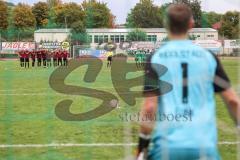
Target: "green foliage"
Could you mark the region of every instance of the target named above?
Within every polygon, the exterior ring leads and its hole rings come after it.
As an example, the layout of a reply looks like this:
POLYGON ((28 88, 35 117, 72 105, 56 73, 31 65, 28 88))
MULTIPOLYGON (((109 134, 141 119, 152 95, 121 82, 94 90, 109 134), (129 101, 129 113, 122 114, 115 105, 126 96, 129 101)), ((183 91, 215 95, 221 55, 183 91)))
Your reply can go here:
POLYGON ((239 18, 240 12, 235 11, 233 12, 230 11, 228 12, 227 13, 223 15, 222 20, 222 25, 219 31, 220 34, 225 37, 229 39, 235 39, 239 38, 240 34, 239 29, 239 18))
POLYGON ((7 10, 8 16, 8 26, 7 30, 3 30, 1 34, 1 37, 3 40, 4 41, 12 40, 14 35, 13 33, 15 30, 13 22, 13 9, 12 7, 8 7, 8 12, 7 10))
POLYGON ((72 31, 71 40, 72 44, 89 44, 90 43, 89 36, 86 32, 81 33, 72 31))
POLYGON ((23 28, 25 29, 16 30, 16 34, 18 35, 17 38, 18 41, 32 41, 34 38, 34 33, 35 29, 33 28, 23 28))
POLYGON ((54 8, 53 7, 49 9, 48 23, 47 24, 45 28, 59 28, 60 26, 55 22, 56 16, 55 11, 54 13, 54 8))
POLYGON ((131 8, 131 13, 128 14, 126 25, 128 27, 148 28, 154 28, 163 27, 163 15, 162 11, 158 6, 154 5, 152 0, 141 0, 140 2, 136 4, 136 5, 132 10, 131 8))
POLYGON ((216 23, 221 21, 221 16, 223 15, 213 12, 202 12, 202 27, 209 28, 213 27, 211 26, 214 25, 216 23))
POLYGON ((72 25, 72 30, 77 33, 82 33, 86 32, 86 29, 82 21, 76 21, 78 22, 74 22, 72 25))
POLYGON ((8 18, 7 20, 8 14, 8 9, 7 5, 4 1, 0 0, 0 30, 3 31, 1 30, 6 30, 8 26, 8 18))
POLYGON ((61 5, 56 6, 54 9, 56 17, 55 16, 55 21, 59 26, 64 27, 67 25, 67 27, 71 27, 73 23, 77 22, 78 21, 83 21, 84 19, 84 13, 81 6, 76 3, 70 2, 72 3, 65 3, 61 5))
POLYGON ((39 2, 33 5, 35 6, 32 7, 32 11, 35 17, 36 21, 37 28, 40 28, 47 25, 48 21, 48 16, 49 10, 48 6, 46 2, 39 2))
POLYGON ((133 14, 132 13, 128 13, 125 26, 128 28, 135 28, 133 27, 137 26, 137 23, 136 25, 134 21, 133 14))
POLYGON ((2 36, 5 40, 6 41, 33 41, 34 35, 34 33, 35 29, 33 28, 29 28, 19 29, 13 26, 10 26, 6 32, 4 32, 3 31, 2 36))
POLYGON ((136 29, 128 33, 127 38, 128 41, 146 41, 147 39, 147 34, 145 32, 138 29, 136 29))
POLYGON ((108 8, 106 3, 98 2, 96 0, 92 0, 88 1, 84 0, 86 1, 83 1, 82 5, 84 9, 86 16, 85 20, 86 28, 104 28, 113 27, 114 23, 114 19, 115 19, 111 12, 109 8, 108 8))
POLYGON ((75 33, 73 39, 80 39, 76 37, 81 37, 80 40, 83 41, 87 41, 85 37, 86 27, 93 28, 114 27, 115 23, 115 18, 112 14, 106 3, 98 2, 94 0, 88 1, 84 1, 80 6, 76 3, 64 3, 60 0, 47 0, 47 2, 39 2, 35 4, 32 8, 25 4, 20 3, 14 7, 6 7, 6 3, 2 1, 2 5, 0 0, 0 14, 2 10, 3 17, 0 21, 0 28, 3 35, 4 39, 18 40, 20 35, 24 38, 30 36, 27 38, 32 38, 33 33, 32 30, 36 25, 38 29, 39 28, 66 28, 64 27, 72 28, 74 33, 75 33), (6 26, 9 22, 9 27, 6 26), (1 30, 1 25, 3 26, 1 30))
POLYGON ((197 0, 194 0, 189 3, 191 4, 189 4, 192 10, 193 16, 195 23, 195 27, 201 27, 201 17, 202 13, 201 8, 201 1, 197 0))
POLYGON ((13 24, 17 29, 21 29, 35 27, 36 22, 35 18, 33 14, 30 6, 25 4, 20 3, 14 8, 13 13, 13 24))
MULTIPOLYGON (((134 27, 143 28, 154 28, 163 27, 164 15, 168 6, 171 4, 169 3, 162 5, 164 6, 159 7, 155 5, 154 5, 152 0, 141 0, 140 2, 136 4, 136 5, 131 11, 128 15, 127 18, 126 26, 130 28, 134 27)), ((201 18, 202 14, 201 9, 201 2, 197 0, 190 1, 188 0, 177 0, 179 1, 175 1, 175 3, 184 3, 188 5, 192 10, 193 11, 193 15, 195 22, 195 27, 201 27, 201 18)))
POLYGON ((31 7, 26 5, 20 4, 19 4, 15 7, 9 7, 7 12, 8 14, 8 28, 1 33, 1 38, 2 36, 3 41, 33 41, 33 37, 35 28, 35 19, 31 11, 31 7), (18 26, 16 26, 16 22, 15 19, 17 19, 22 23, 18 23, 18 26), (29 25, 29 24, 32 20, 33 22, 33 24, 29 25), (28 14, 29 16, 28 18, 27 16, 23 14, 28 14), (20 16, 24 15, 23 17, 20 16))

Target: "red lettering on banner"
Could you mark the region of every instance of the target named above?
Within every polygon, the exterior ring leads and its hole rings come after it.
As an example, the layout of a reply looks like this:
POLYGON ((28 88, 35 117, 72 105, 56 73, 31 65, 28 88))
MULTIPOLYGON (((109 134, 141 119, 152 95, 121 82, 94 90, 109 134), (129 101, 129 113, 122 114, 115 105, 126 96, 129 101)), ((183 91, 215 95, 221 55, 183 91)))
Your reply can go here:
POLYGON ((12 48, 12 43, 8 43, 8 48, 12 48))
MULTIPOLYGON (((22 43, 22 47, 20 48, 25 49, 27 44, 26 43, 22 43)), ((30 48, 30 47, 29 46, 29 48, 30 48)))
POLYGON ((30 50, 35 49, 35 43, 33 42, 2 42, 2 50, 30 50))
POLYGON ((12 48, 16 49, 19 48, 19 47, 18 43, 12 43, 12 48))

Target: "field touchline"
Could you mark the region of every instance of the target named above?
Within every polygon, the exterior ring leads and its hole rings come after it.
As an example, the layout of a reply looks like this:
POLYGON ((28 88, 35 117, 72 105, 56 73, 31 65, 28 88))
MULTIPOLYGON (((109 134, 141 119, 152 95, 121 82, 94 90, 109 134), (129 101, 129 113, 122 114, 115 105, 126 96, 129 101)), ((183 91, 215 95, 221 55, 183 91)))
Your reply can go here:
MULTIPOLYGON (((0 148, 38 148, 55 147, 120 147, 131 146, 135 146, 138 144, 136 143, 95 143, 83 144, 65 143, 53 143, 51 144, 0 144, 0 148)), ((235 145, 240 144, 240 141, 232 142, 227 141, 223 141, 218 143, 220 145, 235 145)))

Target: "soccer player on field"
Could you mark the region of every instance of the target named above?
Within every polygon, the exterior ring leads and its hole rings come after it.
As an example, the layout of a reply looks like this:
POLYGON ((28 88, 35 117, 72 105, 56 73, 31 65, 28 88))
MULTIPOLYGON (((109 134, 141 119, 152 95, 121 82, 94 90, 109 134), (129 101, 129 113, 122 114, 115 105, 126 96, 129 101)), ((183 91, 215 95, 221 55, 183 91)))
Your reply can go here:
POLYGON ((146 56, 146 52, 143 48, 141 51, 141 65, 144 66, 146 56))
POLYGON ((42 54, 40 50, 38 51, 36 51, 37 61, 37 66, 40 67, 41 66, 42 58, 42 54))
POLYGON ((25 68, 28 67, 29 69, 29 63, 30 53, 27 49, 25 52, 24 50, 25 58, 25 68))
POLYGON ((32 52, 31 50, 30 56, 31 54, 32 63, 32 67, 36 66, 35 65, 36 57, 36 51, 34 49, 32 52))
POLYGON ((53 52, 53 66, 56 67, 58 62, 57 61, 57 51, 55 49, 53 52))
POLYGON ((26 65, 26 54, 25 50, 22 51, 23 63, 23 67, 27 66, 26 65))
POLYGON ((135 59, 136 67, 138 67, 138 54, 137 56, 138 52, 137 49, 135 52, 134 50, 134 55, 135 59))
POLYGON ((26 51, 24 50, 22 51, 23 61, 23 65, 26 69, 26 51))
POLYGON ((24 60, 23 51, 21 49, 18 53, 20 61, 20 66, 23 67, 24 65, 24 60))
POLYGON ((144 50, 142 49, 140 49, 138 56, 139 54, 139 59, 138 57, 140 65, 141 66, 143 66, 143 62, 144 50))
POLYGON ((63 64, 64 66, 68 66, 68 58, 69 54, 68 51, 64 50, 63 53, 63 64))
POLYGON ((62 54, 60 50, 58 50, 56 55, 57 55, 58 66, 61 65, 62 67, 62 54))
POLYGON ((43 64, 44 69, 46 66, 47 68, 47 51, 46 50, 42 50, 41 52, 43 64))
POLYGON ((187 40, 188 34, 188 30, 193 27, 194 22, 191 10, 189 7, 183 4, 173 4, 168 7, 166 17, 166 27, 168 31, 168 36, 170 41, 160 48, 154 55, 149 58, 145 71, 146 72, 144 92, 145 96, 144 104, 141 111, 141 117, 148 115, 149 119, 141 122, 139 143, 137 159, 145 157, 149 160, 197 160, 201 159, 212 160, 219 160, 220 156, 218 152, 218 140, 217 136, 215 94, 216 93, 220 94, 227 106, 232 117, 239 126, 240 119, 240 101, 236 93, 231 87, 229 79, 223 68, 222 64, 216 56, 208 51, 198 46, 194 45, 191 41, 187 40), (172 90, 164 94, 164 90, 163 81, 172 85, 172 90), (166 66, 167 72, 162 71, 160 65, 166 66), (148 153, 144 155, 148 149, 148 153))
POLYGON ((110 50, 107 54, 107 67, 111 67, 112 62, 113 52, 111 51, 110 50))
POLYGON ((140 67, 141 65, 141 50, 139 49, 137 49, 136 54, 136 58, 135 59, 137 67, 140 67))
POLYGON ((52 55, 51 51, 46 51, 46 59, 47 67, 51 67, 52 65, 51 58, 52 60, 52 55))

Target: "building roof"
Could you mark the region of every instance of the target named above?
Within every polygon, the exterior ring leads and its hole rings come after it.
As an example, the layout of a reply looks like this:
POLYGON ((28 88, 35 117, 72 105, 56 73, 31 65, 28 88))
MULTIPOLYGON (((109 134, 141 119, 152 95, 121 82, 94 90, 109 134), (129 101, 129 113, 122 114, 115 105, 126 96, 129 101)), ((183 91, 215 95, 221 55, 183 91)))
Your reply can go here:
MULTIPOLYGON (((93 29, 87 29, 87 32, 90 33, 127 33, 132 31, 135 29, 129 28, 116 28, 112 29, 106 28, 95 28, 93 29)), ((139 28, 139 30, 146 31, 144 32, 151 33, 166 33, 166 29, 164 28, 139 28)), ((194 28, 189 31, 191 32, 217 32, 217 30, 210 28, 194 28)))
POLYGON ((40 30, 36 30, 35 33, 68 33, 72 30, 70 29, 38 29, 40 30))
MULTIPOLYGON (((130 32, 134 30, 134 28, 115 28, 111 29, 107 28, 94 28, 92 29, 87 29, 87 32, 90 33, 126 33, 130 32)), ((70 29, 38 29, 40 30, 36 30, 35 33, 68 33, 72 30, 70 29)), ((139 30, 141 30, 147 33, 166 33, 166 29, 164 28, 139 28, 139 30)), ((194 28, 189 31, 191 32, 216 32, 218 31, 212 28, 194 28)))
POLYGON ((194 28, 189 31, 191 32, 216 32, 218 31, 212 28, 194 28))

